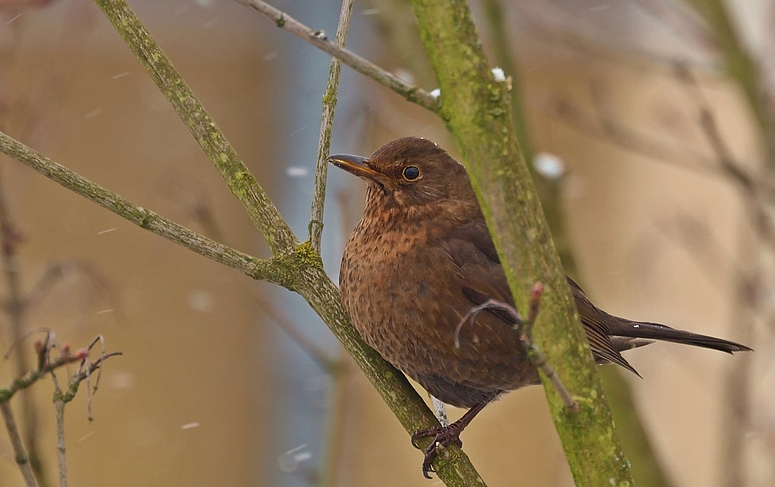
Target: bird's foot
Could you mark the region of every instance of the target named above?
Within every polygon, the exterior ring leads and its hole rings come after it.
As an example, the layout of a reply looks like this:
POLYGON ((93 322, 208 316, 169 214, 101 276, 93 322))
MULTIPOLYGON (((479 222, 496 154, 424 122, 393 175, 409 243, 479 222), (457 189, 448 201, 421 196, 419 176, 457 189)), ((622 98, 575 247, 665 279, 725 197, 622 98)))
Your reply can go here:
POLYGON ((434 438, 424 451, 424 460, 422 465, 422 469, 424 477, 430 479, 429 472, 435 472, 432 466, 433 461, 437 455, 439 447, 446 447, 450 445, 455 445, 462 448, 462 442, 459 437, 462 429, 458 423, 453 423, 446 426, 437 426, 427 429, 418 431, 413 434, 411 438, 412 444, 415 448, 421 449, 417 441, 423 438, 432 437, 434 438))

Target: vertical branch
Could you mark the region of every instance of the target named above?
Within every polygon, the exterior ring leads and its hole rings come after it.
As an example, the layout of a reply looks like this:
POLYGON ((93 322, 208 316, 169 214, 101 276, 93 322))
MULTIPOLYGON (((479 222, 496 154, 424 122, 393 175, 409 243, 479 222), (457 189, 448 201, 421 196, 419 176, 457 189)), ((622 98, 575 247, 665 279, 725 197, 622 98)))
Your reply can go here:
POLYGON ((54 371, 52 371, 51 375, 54 386, 54 399, 56 430, 56 445, 60 487, 67 487, 68 483, 66 457, 65 427, 64 413, 66 402, 65 402, 54 371))
POLYGON ((629 485, 633 483, 628 463, 621 449, 604 392, 564 274, 533 184, 511 121, 508 84, 494 78, 481 46, 481 42, 466 0, 412 0, 421 35, 441 89, 441 116, 458 144, 509 282, 512 295, 520 309, 527 309, 527 299, 536 281, 546 284, 544 311, 535 326, 535 339, 581 407, 579 414, 571 414, 545 374, 541 375, 557 429, 577 486, 629 485))
POLYGON ((26 451, 25 450, 9 402, 2 402, 0 405, 0 413, 2 414, 14 452, 16 462, 20 469, 24 479, 26 487, 37 487, 37 483, 33 474, 26 451))
MULTIPOLYGON (((319 253, 320 249, 323 224, 325 197, 328 165, 327 160, 329 153, 332 128, 337 100, 342 61, 334 57, 331 62, 327 84, 322 104, 323 105, 316 166, 314 191, 309 226, 309 237, 311 245, 319 253)), ((352 15, 353 0, 343 0, 335 39, 335 43, 343 48, 345 45, 352 15)))

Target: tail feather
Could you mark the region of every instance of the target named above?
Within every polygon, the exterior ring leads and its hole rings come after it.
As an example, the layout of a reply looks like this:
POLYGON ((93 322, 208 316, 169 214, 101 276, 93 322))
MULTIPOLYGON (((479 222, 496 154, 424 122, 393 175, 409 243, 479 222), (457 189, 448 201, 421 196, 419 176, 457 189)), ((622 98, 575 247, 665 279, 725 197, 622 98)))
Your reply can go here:
POLYGON ((612 319, 607 322, 610 331, 610 335, 620 337, 629 337, 638 339, 659 340, 717 350, 729 353, 748 351, 753 351, 749 347, 731 341, 676 329, 661 324, 646 322, 634 322, 609 315, 612 319))

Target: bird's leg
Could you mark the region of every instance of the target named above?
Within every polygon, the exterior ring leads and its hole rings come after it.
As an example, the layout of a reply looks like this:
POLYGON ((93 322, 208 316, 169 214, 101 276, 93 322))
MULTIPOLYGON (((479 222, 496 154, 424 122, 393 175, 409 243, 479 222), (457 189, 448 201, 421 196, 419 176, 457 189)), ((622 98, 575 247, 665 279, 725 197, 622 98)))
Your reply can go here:
POLYGON ((479 412, 491 401, 499 394, 494 392, 493 395, 485 400, 475 405, 464 414, 461 418, 454 422, 445 426, 437 426, 427 429, 418 431, 413 434, 411 439, 413 446, 419 449, 418 440, 429 437, 433 437, 432 441, 424 450, 424 458, 422 469, 424 477, 431 479, 429 472, 433 472, 432 461, 437 457, 439 447, 445 447, 452 444, 462 447, 462 442, 459 437, 462 432, 479 412))
POLYGON ((540 369, 551 382, 562 398, 566 407, 570 412, 576 413, 580 410, 578 405, 553 368, 532 341, 532 327, 538 315, 540 304, 540 300, 543 290, 543 284, 539 282, 535 284, 532 290, 527 319, 523 319, 517 310, 508 304, 491 298, 468 311, 456 328, 454 336, 455 346, 459 348, 459 335, 463 325, 470 319, 474 322, 476 317, 482 310, 495 309, 508 313, 514 322, 513 328, 519 331, 522 344, 532 365, 540 369))

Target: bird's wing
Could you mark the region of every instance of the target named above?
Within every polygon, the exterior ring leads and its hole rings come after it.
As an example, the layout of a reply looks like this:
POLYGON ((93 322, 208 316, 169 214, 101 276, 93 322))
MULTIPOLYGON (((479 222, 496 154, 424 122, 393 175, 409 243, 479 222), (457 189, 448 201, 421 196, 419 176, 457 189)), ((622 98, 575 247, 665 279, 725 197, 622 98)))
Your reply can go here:
MULTIPOLYGON (((506 278, 489 232, 483 219, 476 219, 453 229, 445 239, 449 247, 449 253, 459 269, 464 294, 471 300, 471 307, 491 299, 506 303, 513 307, 514 303, 506 278)), ((637 372, 618 351, 610 340, 608 327, 600 311, 591 303, 577 283, 568 278, 585 332, 596 359, 620 365, 637 374, 637 372)), ((511 325, 513 322, 506 312, 489 311, 511 325)))
MULTIPOLYGON (((444 240, 448 246, 448 253, 459 269, 463 293, 472 301, 471 306, 482 304, 490 298, 507 304, 513 307, 514 302, 495 248, 484 220, 476 219, 463 225, 456 227, 446 236, 444 240)), ((489 310, 487 311, 500 317, 510 325, 514 322, 507 314, 489 310)))

